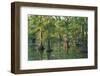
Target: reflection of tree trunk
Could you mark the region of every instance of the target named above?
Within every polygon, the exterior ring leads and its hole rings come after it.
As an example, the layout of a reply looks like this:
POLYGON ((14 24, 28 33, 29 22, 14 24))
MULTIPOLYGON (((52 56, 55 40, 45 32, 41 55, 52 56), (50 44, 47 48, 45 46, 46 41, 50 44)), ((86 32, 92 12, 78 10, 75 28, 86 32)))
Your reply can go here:
POLYGON ((53 50, 51 48, 50 37, 48 35, 48 39, 47 44, 48 44, 47 49, 47 58, 50 59, 51 57, 51 53, 53 50))
POLYGON ((75 40, 74 38, 73 41, 73 47, 76 47, 75 40))
POLYGON ((77 48, 76 44, 77 36, 77 32, 74 32, 73 41, 73 47, 76 48, 77 48))
POLYGON ((47 58, 50 59, 51 54, 51 50, 50 41, 48 37, 48 47, 47 54, 47 58))

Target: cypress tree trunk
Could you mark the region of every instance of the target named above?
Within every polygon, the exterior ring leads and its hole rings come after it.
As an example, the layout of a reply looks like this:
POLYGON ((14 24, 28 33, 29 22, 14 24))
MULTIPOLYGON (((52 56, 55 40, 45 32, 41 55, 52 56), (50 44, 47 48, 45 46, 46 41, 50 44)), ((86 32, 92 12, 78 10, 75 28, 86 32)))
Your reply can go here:
POLYGON ((42 32, 40 28, 40 44, 38 50, 39 48, 40 56, 41 61, 43 58, 44 47, 42 41, 42 32))
POLYGON ((82 25, 82 42, 84 46, 84 25, 82 25))
POLYGON ((59 44, 58 45, 60 51, 61 49, 61 43, 62 39, 60 33, 59 35, 59 44))
POLYGON ((68 49, 67 42, 67 38, 65 34, 64 39, 64 50, 67 54, 68 53, 68 49))

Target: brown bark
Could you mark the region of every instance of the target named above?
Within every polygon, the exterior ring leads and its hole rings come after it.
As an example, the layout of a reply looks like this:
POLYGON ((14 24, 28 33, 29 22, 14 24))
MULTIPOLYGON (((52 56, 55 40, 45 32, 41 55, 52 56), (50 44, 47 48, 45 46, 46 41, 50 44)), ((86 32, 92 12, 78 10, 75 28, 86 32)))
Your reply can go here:
POLYGON ((68 48, 67 50, 68 47, 67 42, 67 38, 65 34, 64 39, 64 51, 68 53, 68 48))

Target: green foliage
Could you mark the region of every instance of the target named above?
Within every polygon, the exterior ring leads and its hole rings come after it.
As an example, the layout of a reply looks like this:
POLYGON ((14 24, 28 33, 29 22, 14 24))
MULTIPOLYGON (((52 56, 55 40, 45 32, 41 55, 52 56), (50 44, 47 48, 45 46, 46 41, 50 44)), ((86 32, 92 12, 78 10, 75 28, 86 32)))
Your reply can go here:
POLYGON ((88 18, 86 17, 81 17, 65 16, 50 16, 34 15, 28 15, 28 41, 29 47, 28 45, 29 60, 38 60, 42 59, 40 57, 40 51, 42 51, 38 49, 38 47, 42 42, 43 47, 45 47, 43 51, 43 59, 48 59, 47 54, 47 49, 51 50, 53 51, 48 54, 50 54, 50 58, 53 59, 66 59, 70 58, 68 59, 79 58, 83 58, 87 57, 87 53, 84 54, 81 50, 82 49, 78 49, 76 48, 79 48, 81 47, 76 44, 83 43, 79 45, 81 45, 82 48, 84 44, 86 48, 87 46, 87 27, 88 23, 87 25, 88 18), (67 47, 68 51, 68 53, 66 53, 63 46, 65 45, 66 44, 70 47, 67 47), (34 37, 35 42, 33 44, 32 40, 34 37), (66 39, 67 39, 68 43, 65 43, 67 42, 63 40, 66 39), (42 33, 42 37, 41 35, 42 33), (77 49, 76 51, 75 49, 77 49))

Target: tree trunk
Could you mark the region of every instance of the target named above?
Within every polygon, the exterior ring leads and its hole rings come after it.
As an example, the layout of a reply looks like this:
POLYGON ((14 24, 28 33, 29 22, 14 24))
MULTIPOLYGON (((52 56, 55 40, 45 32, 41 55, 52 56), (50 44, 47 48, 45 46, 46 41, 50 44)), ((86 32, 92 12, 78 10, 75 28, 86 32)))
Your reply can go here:
POLYGON ((62 39, 60 33, 59 35, 59 42, 58 47, 60 51, 61 49, 61 43, 62 39))
POLYGON ((68 37, 64 36, 64 50, 67 54, 68 52, 68 47, 67 42, 67 38, 68 37))
POLYGON ((44 47, 42 41, 42 32, 40 28, 40 43, 39 47, 40 57, 41 61, 43 58, 44 47))

